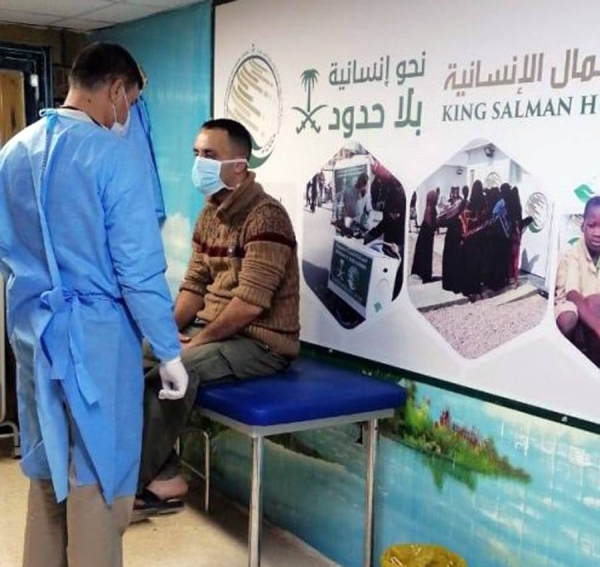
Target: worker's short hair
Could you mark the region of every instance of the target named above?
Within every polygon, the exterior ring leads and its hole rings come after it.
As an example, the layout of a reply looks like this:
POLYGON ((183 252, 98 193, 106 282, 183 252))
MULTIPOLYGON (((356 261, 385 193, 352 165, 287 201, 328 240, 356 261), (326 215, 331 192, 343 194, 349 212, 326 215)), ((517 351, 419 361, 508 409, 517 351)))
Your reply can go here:
POLYGON ((250 160, 252 149, 252 138, 250 133, 244 125, 237 121, 226 118, 221 118, 217 119, 212 119, 207 121, 201 126, 201 130, 214 130, 218 129, 226 131, 232 143, 238 147, 246 159, 250 160))
POLYGON ((78 87, 93 90, 119 78, 123 80, 127 89, 137 85, 141 91, 144 86, 144 78, 137 63, 130 53, 120 45, 100 42, 95 42, 81 51, 76 58, 69 73, 69 82, 70 86, 78 87))

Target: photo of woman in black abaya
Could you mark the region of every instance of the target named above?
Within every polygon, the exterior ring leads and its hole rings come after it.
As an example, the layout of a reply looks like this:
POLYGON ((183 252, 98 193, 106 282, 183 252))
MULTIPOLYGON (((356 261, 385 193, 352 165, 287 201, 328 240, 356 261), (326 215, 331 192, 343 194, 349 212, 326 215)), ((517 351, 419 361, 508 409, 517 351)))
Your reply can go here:
POLYGON ((420 277, 423 283, 427 283, 431 281, 432 277, 432 268, 434 239, 437 223, 437 212, 436 207, 438 199, 438 194, 436 190, 432 190, 427 193, 424 217, 420 227, 416 244, 411 273, 420 277))

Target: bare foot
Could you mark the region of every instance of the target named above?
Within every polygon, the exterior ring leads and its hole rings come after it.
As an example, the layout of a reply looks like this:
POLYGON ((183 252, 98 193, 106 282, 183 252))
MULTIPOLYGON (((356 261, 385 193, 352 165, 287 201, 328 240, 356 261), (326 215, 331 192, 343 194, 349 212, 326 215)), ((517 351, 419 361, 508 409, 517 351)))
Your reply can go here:
POLYGON ((170 479, 164 480, 155 480, 145 487, 162 500, 167 500, 177 498, 181 498, 187 494, 189 488, 187 482, 180 474, 170 479))

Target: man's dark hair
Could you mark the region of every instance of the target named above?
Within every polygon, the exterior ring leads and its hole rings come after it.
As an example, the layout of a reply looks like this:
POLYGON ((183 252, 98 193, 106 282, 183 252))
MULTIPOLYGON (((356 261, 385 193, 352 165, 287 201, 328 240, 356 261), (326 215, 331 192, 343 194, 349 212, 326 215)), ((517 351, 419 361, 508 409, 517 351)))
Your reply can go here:
POLYGON ((583 217, 584 219, 588 216, 589 212, 592 208, 599 207, 600 207, 600 196, 594 196, 589 199, 586 203, 584 210, 583 217))
POLYGON ((200 129, 205 130, 214 130, 218 129, 226 131, 231 142, 238 147, 246 159, 250 159, 252 148, 252 136, 244 125, 232 119, 221 118, 219 119, 212 119, 205 122, 200 129))
POLYGON ((90 45, 78 54, 69 73, 69 85, 93 90, 119 78, 123 80, 127 89, 137 85, 141 90, 144 85, 144 80, 138 65, 130 53, 122 47, 115 44, 97 42, 90 45))

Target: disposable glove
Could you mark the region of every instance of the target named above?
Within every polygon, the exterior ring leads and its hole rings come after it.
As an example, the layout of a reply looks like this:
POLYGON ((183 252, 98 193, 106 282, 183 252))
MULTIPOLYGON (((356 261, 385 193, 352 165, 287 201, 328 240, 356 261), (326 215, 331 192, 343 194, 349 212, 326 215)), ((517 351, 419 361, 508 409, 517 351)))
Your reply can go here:
POLYGON ((186 392, 188 384, 188 375, 180 357, 162 363, 158 366, 163 388, 159 392, 158 397, 162 400, 177 400, 183 398, 186 392))

